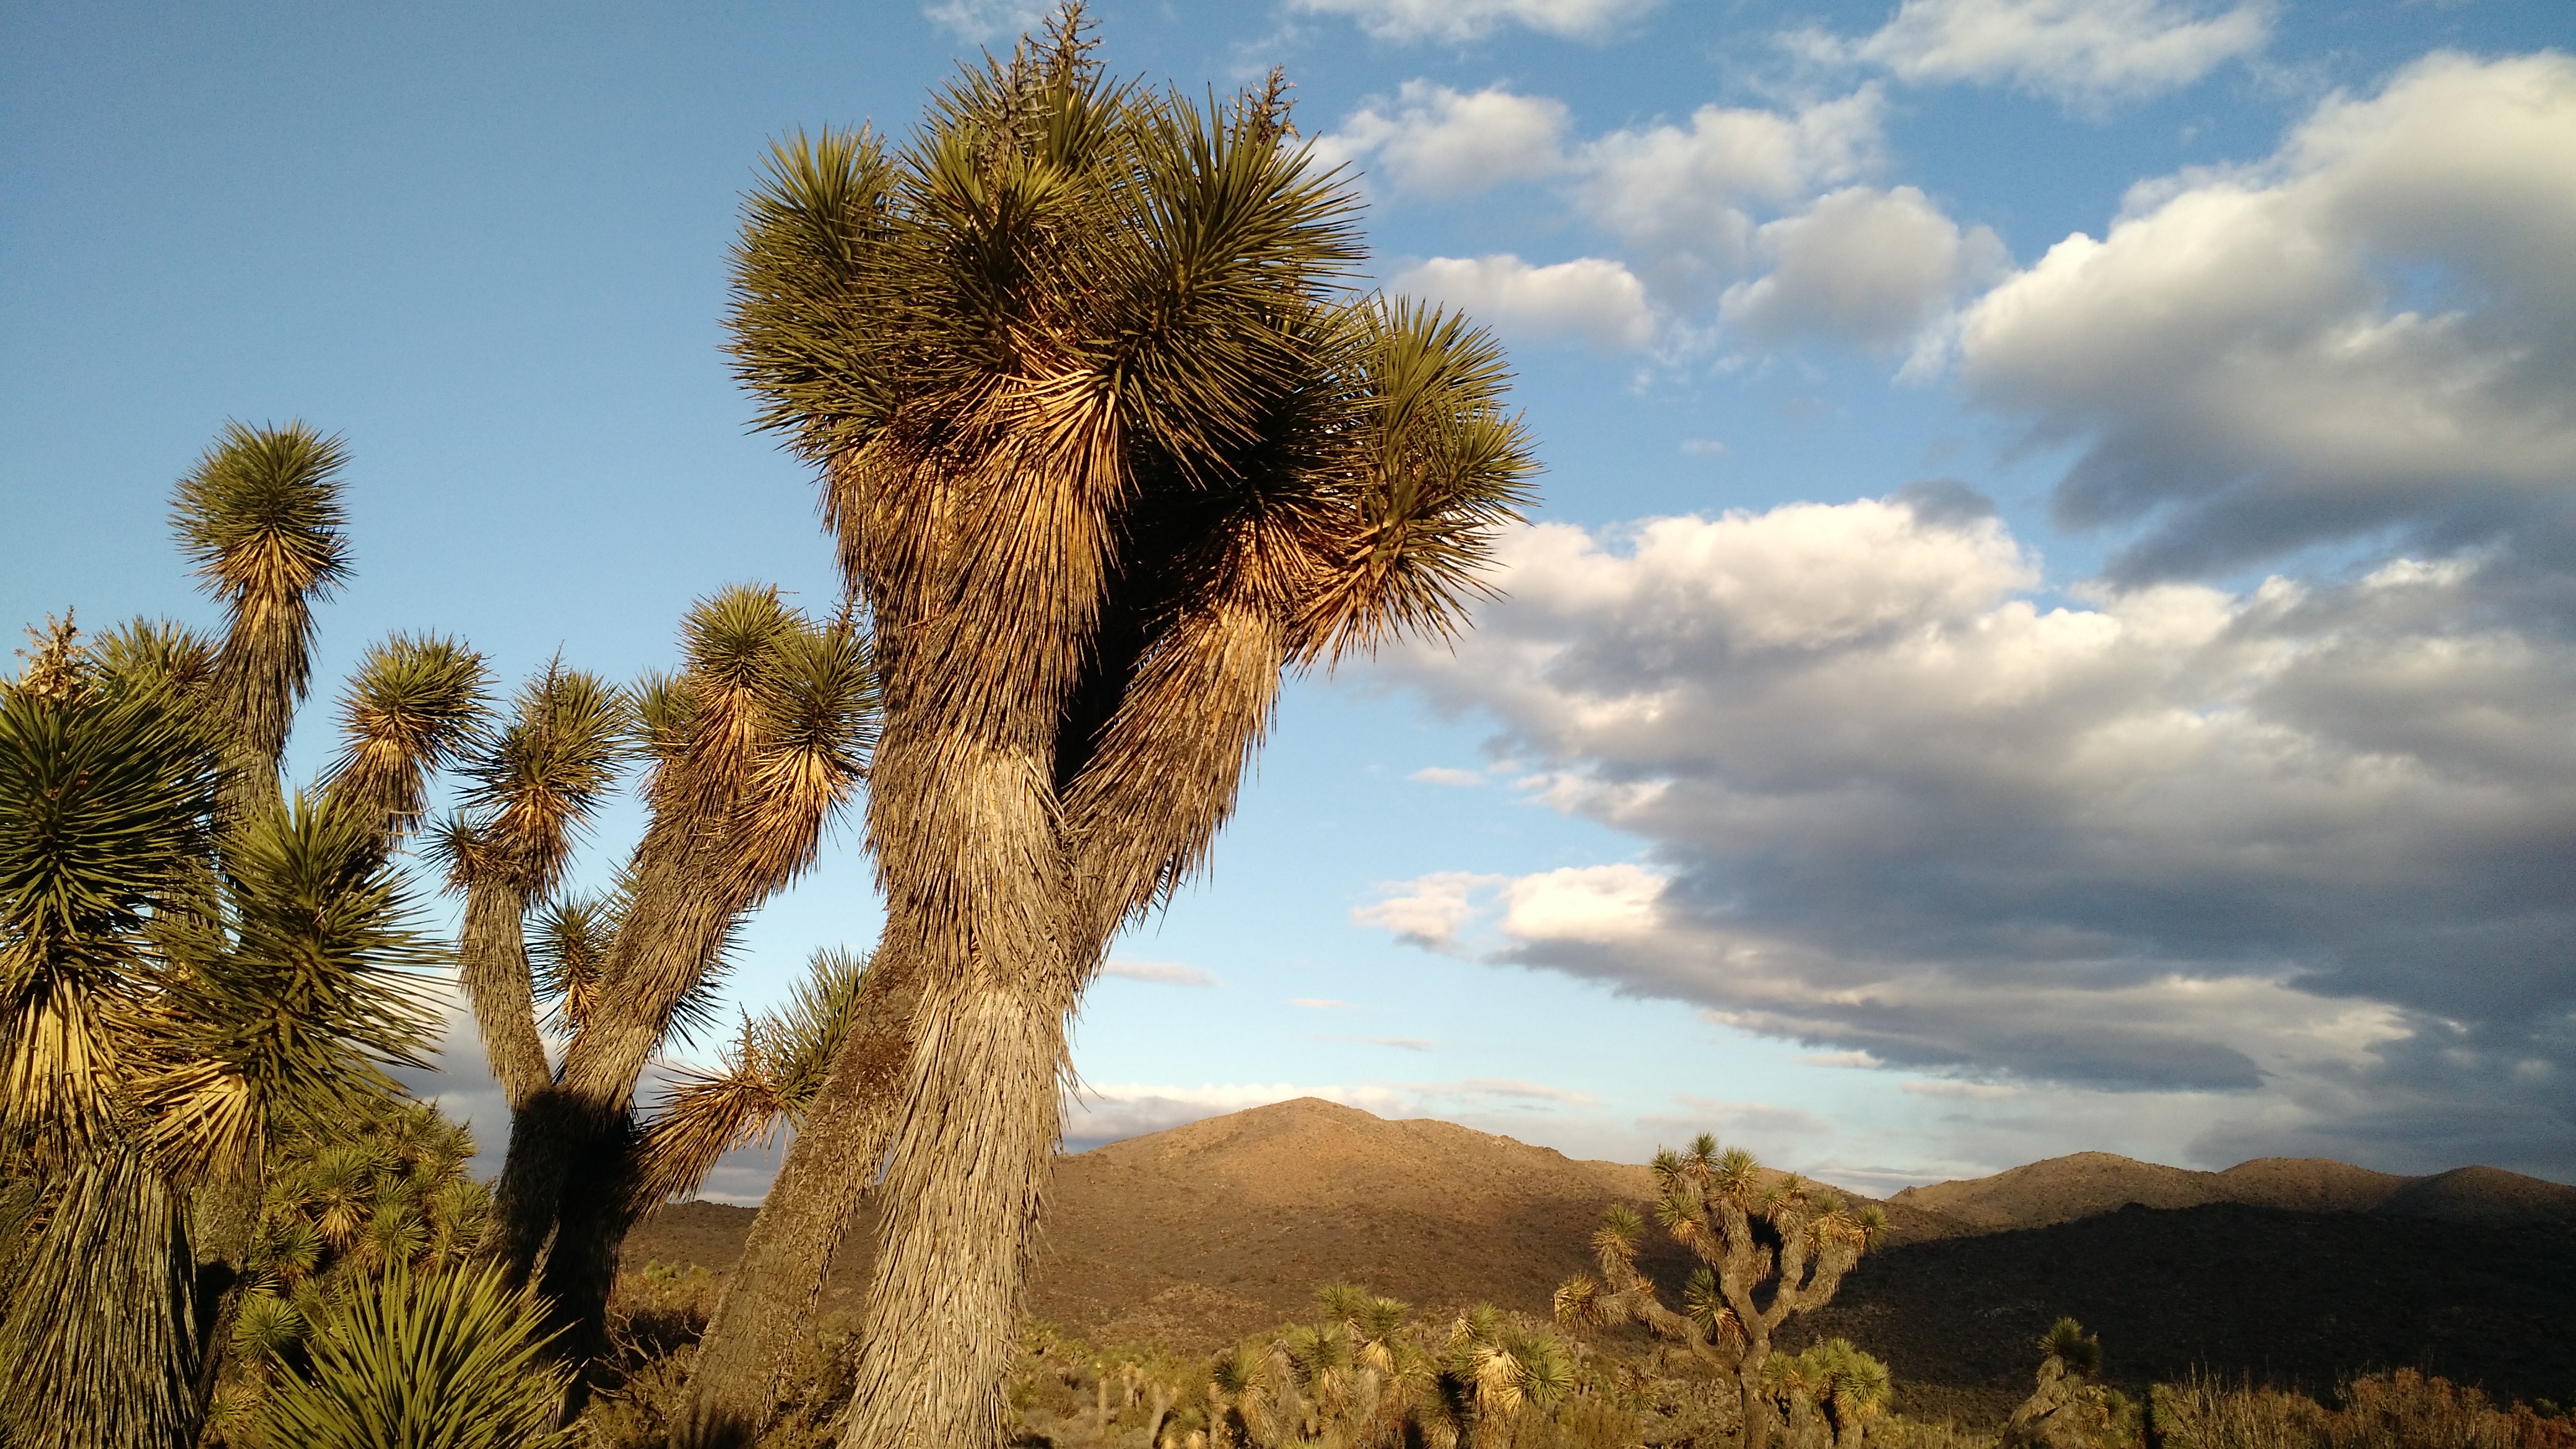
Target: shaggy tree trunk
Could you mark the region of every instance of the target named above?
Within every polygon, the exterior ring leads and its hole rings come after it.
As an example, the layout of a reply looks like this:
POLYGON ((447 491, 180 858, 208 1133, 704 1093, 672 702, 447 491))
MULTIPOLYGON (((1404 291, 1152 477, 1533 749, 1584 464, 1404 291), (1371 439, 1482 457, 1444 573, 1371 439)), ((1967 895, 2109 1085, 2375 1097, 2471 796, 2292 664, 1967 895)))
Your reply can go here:
POLYGON ((779 1369, 810 1327, 827 1269, 846 1238, 882 1162, 907 1083, 919 973, 916 961, 880 947, 861 981, 855 1022, 811 1104, 751 1230, 740 1259, 701 1339, 685 1409, 673 1436, 676 1449, 734 1449, 754 1443, 773 1413, 779 1369))
MULTIPOLYGON (((678 1003, 713 959, 735 912, 686 857, 698 852, 647 839, 632 904, 604 965, 599 1004, 568 1050, 562 1072, 514 1112, 510 1144, 495 1203, 494 1227, 485 1249, 519 1283, 533 1277, 549 1236, 563 1243, 566 1218, 581 1217, 587 1232, 615 1225, 626 1205, 609 1197, 628 1176, 629 1120, 635 1088, 678 1003)), ((618 1243, 604 1245, 611 1275, 618 1243)), ((686 828, 667 830, 665 837, 687 841, 686 828)), ((591 1328, 576 1328, 570 1338, 596 1337, 591 1328)))
POLYGON ((885 1215, 854 1351, 858 1375, 841 1442, 850 1449, 972 1449, 1001 1442, 1005 1421, 1004 1385, 1013 1355, 1029 1246, 1060 1135, 1060 1089, 1066 1014, 1078 978, 1066 963, 1065 881, 1048 766, 1036 752, 978 741, 899 734, 891 725, 879 753, 869 813, 890 901, 883 949, 918 954, 923 975, 904 1096, 884 1185, 885 1215))
POLYGON ((194 1247, 197 1365, 193 1394, 193 1421, 199 1443, 208 1431, 208 1412, 218 1383, 229 1359, 233 1329, 238 1318, 243 1281, 241 1269, 256 1231, 263 1201, 263 1175, 254 1166, 242 1174, 213 1182, 198 1193, 191 1235, 194 1247))
POLYGON ((551 1082, 551 1071, 537 1023, 523 923, 529 899, 525 890, 501 882, 478 879, 469 884, 460 943, 462 979, 492 1069, 514 1114, 551 1082))

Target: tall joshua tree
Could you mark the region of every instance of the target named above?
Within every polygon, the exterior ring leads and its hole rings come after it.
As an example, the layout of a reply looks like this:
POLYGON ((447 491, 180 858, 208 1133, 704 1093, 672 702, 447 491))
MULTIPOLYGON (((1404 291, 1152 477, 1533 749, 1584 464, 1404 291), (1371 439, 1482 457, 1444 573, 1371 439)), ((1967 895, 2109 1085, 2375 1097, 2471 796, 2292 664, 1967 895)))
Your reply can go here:
POLYGON ((466 896, 460 947, 461 975, 487 1055, 514 1113, 549 1085, 552 1074, 537 1023, 525 922, 532 907, 555 892, 583 830, 619 775, 633 713, 627 696, 594 675, 562 668, 559 661, 521 688, 512 717, 470 760, 464 811, 443 828, 436 843, 451 885, 466 896))
POLYGON ((1792 1174, 1767 1183, 1754 1156, 1740 1148, 1720 1152, 1713 1136, 1701 1134, 1686 1153, 1660 1151, 1652 1163, 1661 1193, 1654 1212, 1667 1234, 1701 1262, 1684 1287, 1680 1312, 1663 1304, 1655 1284, 1635 1266, 1644 1224, 1624 1204, 1611 1208, 1593 1239, 1600 1277, 1578 1276, 1557 1289, 1553 1306, 1560 1322, 1572 1328, 1633 1320, 1728 1375, 1738 1386, 1744 1449, 1763 1449, 1774 1425, 1763 1385, 1774 1333, 1788 1317, 1829 1303, 1842 1278, 1885 1232, 1885 1215, 1873 1204, 1853 1213, 1838 1196, 1814 1189, 1792 1174))
MULTIPOLYGON (((605 944, 560 1069, 539 1080, 529 1067, 513 1067, 513 1126, 488 1251, 518 1280, 537 1278, 567 1327, 565 1349, 579 1359, 604 1349, 606 1302, 623 1236, 647 1203, 638 1174, 633 1110, 642 1069, 676 1027, 689 1025, 717 976, 738 921, 812 864, 824 829, 861 779, 877 715, 865 638, 848 616, 817 622, 784 605, 773 588, 735 587, 698 604, 682 625, 686 664, 678 675, 649 681, 636 693, 636 721, 647 763, 648 826, 626 866, 605 944)), ((472 907, 474 883, 505 869, 519 870, 484 934, 470 931, 469 974, 481 971, 477 1013, 494 1004, 483 1030, 535 1041, 521 916, 548 874, 508 864, 542 854, 508 846, 511 801, 536 800, 529 772, 496 754, 476 766, 481 810, 449 838, 472 907)), ((559 843, 559 828, 529 832, 559 843)))
MULTIPOLYGON (((772 427, 819 469, 846 576, 873 619, 887 708, 867 816, 889 915, 877 967, 919 992, 884 1140, 884 1237, 856 1339, 857 1380, 847 1444, 995 1444, 1025 1259, 1058 1131, 1066 1023, 1112 934, 1197 867, 1231 807, 1243 765, 1265 730, 1283 670, 1327 661, 1409 628, 1446 629, 1533 468, 1521 430, 1499 407, 1506 376, 1495 344, 1454 317, 1351 292, 1354 192, 1313 165, 1289 130, 1282 81, 1212 107, 1104 79, 1077 10, 1064 10, 1041 41, 962 74, 899 153, 867 135, 830 134, 783 144, 750 207, 736 261, 735 354, 772 427)), ((767 1209, 829 1229, 846 1218, 849 1187, 800 1174, 797 1156, 866 1112, 836 1070, 767 1209)), ((747 1256, 735 1293, 772 1274, 807 1281, 828 1249, 828 1231, 747 1256)))

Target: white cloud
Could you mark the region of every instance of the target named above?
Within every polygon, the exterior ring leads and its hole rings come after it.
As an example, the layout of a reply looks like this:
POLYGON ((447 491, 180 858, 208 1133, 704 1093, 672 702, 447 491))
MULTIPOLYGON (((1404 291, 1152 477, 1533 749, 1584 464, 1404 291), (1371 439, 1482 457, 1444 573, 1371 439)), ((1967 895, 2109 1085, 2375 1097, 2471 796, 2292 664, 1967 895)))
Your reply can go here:
POLYGON ((1177 963, 1121 959, 1114 959, 1102 968, 1105 975, 1152 983, 1193 987, 1215 987, 1223 984, 1221 978, 1212 971, 1177 963))
POLYGON ((1786 37, 1792 48, 1822 61, 1876 64, 1909 81, 2003 84, 2081 104, 2155 94, 2188 85, 2226 61, 2259 51, 2269 36, 2268 8, 2254 3, 2212 13, 2205 7, 2172 5, 2163 0, 1907 0, 1885 26, 1867 37, 1848 41, 1810 30, 1786 37))
POLYGON ((1395 102, 1373 101, 1314 142, 1315 157, 1327 166, 1352 162, 1401 192, 1439 196, 1472 192, 1507 182, 1547 177, 1565 166, 1560 141, 1568 119, 1567 106, 1553 98, 1517 96, 1499 85, 1467 94, 1429 80, 1405 81, 1395 102))
POLYGON ((1882 165, 1884 98, 1876 84, 1790 110, 1704 106, 1684 125, 1661 123, 1620 130, 1568 148, 1568 107, 1553 98, 1522 96, 1497 85, 1472 94, 1414 79, 1391 101, 1372 101, 1314 143, 1321 160, 1358 163, 1402 193, 1444 195, 1563 175, 1581 218, 1621 242, 1638 264, 1598 256, 1538 267, 1510 254, 1432 259, 1400 272, 1392 287, 1456 303, 1504 327, 1540 337, 1575 335, 1606 351, 1641 347, 1658 338, 1660 313, 1717 307, 1720 319, 1763 348, 1817 334, 1884 350, 1914 338, 1944 313, 1961 288, 1985 285, 2009 271, 2010 258, 1990 228, 1962 228, 1916 187, 1885 189, 1851 184, 1882 165))
POLYGON ((1752 236, 1751 254, 1770 269, 1763 277, 1729 286, 1721 300, 1720 316, 1762 342, 1775 343, 1807 332, 1838 336, 1868 347, 1890 347, 1913 339, 1939 316, 1963 287, 1993 282, 2009 270, 2010 256, 1991 229, 1980 226, 1964 231, 1915 187, 1902 186, 1887 190, 1854 186, 1830 193, 1799 214, 1764 223, 1752 236))
POLYGON ((1512 880, 1502 889, 1506 905, 1503 928, 1517 939, 1529 941, 1616 942, 1641 938, 1656 926, 1656 904, 1667 883, 1664 878, 1634 865, 1563 868, 1512 880))
POLYGON ((1034 0, 941 0, 922 9, 925 18, 960 41, 978 45, 1027 33, 1045 17, 1047 6, 1034 0))
POLYGON ((1465 872, 1443 872, 1390 888, 1386 900, 1351 910, 1350 919, 1355 924, 1385 929, 1402 938, 1433 949, 1447 949, 1477 909, 1473 899, 1479 891, 1501 884, 1503 877, 1465 872))
POLYGON ((1546 266, 1532 266, 1512 254, 1499 254, 1476 259, 1438 257, 1410 266, 1392 279, 1389 290, 1454 306, 1499 330, 1537 337, 1572 336, 1604 350, 1637 349, 1653 339, 1656 324, 1642 283, 1618 262, 1590 257, 1546 266))
POLYGON ((1576 194, 1584 217, 1653 259, 1648 268, 1657 286, 1687 297, 1714 290, 1714 285, 1743 272, 1750 262, 1756 208, 1783 210, 1876 168, 1882 148, 1884 100, 1876 86, 1865 86, 1849 95, 1787 112, 1710 105, 1695 111, 1687 128, 1666 123, 1613 132, 1581 148, 1573 163, 1583 175, 1576 194))
POLYGON ((2374 1161, 2452 1166, 2467 1146, 2531 1172, 2576 1170, 2543 1088, 2576 1064, 2576 984, 2564 962, 2576 919, 2558 864, 2576 854, 2576 648, 2558 615, 2518 625, 2513 580, 2474 558, 2402 559, 2348 584, 2272 581, 2244 593, 2180 584, 2091 592, 2086 603, 2041 607, 2037 565, 1979 499, 1956 485, 1923 485, 1892 499, 1656 521, 1613 532, 1538 524, 1505 540, 1498 599, 1455 647, 1392 655, 1383 667, 1450 708, 1476 708, 1502 723, 1499 745, 1538 766, 1540 799, 1643 838, 1643 861, 1504 878, 1449 871, 1398 885, 1352 918, 1457 954, 1554 969, 1706 1007, 1720 1023, 1913 1071, 2091 1086, 2162 1102, 2159 1141, 2202 1139, 2234 1152, 2362 1150, 2374 1161))
POLYGON ((1432 766, 1419 769, 1406 776, 1409 780, 1452 787, 1478 787, 1485 783, 1485 775, 1476 771, 1445 767, 1432 766))
POLYGON ((2314 542, 2404 528, 2436 549, 2489 538, 2562 569, 2576 562, 2567 510, 2576 452, 2576 276, 2576 57, 2545 54, 2487 62, 2437 54, 2399 73, 2378 96, 2330 98, 2262 166, 2186 173, 2138 187, 2104 238, 2073 235, 1974 304, 1958 330, 1960 378, 1981 404, 2028 420, 2034 440, 2084 449, 2055 496, 2060 518, 2074 525, 2149 525, 2120 564, 2123 577, 2144 578, 2233 565, 2314 542))
POLYGON ((1918 1080, 1901 1083, 1900 1090, 1907 1094, 1928 1097, 1979 1100, 2000 1100, 2020 1095, 2022 1089, 2007 1085, 1951 1080, 1918 1080))
POLYGON ((1291 0, 1292 10, 1351 17, 1372 36, 1399 42, 1426 40, 1459 43, 1479 39, 1509 24, 1571 39, 1601 35, 1654 9, 1659 0, 1291 0))

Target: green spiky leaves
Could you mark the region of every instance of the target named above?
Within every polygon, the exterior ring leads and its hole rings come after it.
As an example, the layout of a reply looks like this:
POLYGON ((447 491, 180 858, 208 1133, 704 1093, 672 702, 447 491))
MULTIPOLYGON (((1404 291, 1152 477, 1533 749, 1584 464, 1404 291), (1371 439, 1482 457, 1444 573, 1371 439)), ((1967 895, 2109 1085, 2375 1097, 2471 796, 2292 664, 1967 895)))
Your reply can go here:
POLYGON ((2101 1348, 2098 1338, 2085 1332, 2081 1324, 2071 1317, 2062 1317, 2039 1339, 2039 1345, 2045 1354, 2064 1366, 2069 1373, 2089 1376, 2099 1372, 2101 1365, 2101 1348))
POLYGON ((174 498, 173 524, 179 543, 212 593, 238 609, 255 600, 326 592, 345 580, 349 566, 338 480, 349 456, 340 438, 322 436, 300 422, 257 428, 229 421, 219 440, 179 484, 174 498))
POLYGON ((497 1272, 459 1269, 422 1274, 396 1268, 317 1315, 307 1339, 310 1369, 284 1368, 262 1409, 267 1441, 316 1449, 370 1449, 393 1444, 434 1444, 455 1449, 541 1449, 569 1442, 569 1433, 554 1427, 568 1375, 543 1357, 549 1336, 533 1292, 509 1288, 497 1272))
POLYGON ((398 634, 368 649, 344 694, 339 712, 343 746, 325 775, 325 791, 364 816, 374 817, 388 836, 398 838, 415 828, 423 811, 429 777, 459 759, 480 726, 490 679, 480 656, 453 639, 398 634))
POLYGON ((195 969, 173 980, 156 1008, 158 1052, 171 1063, 141 1088, 156 1144, 187 1172, 232 1173, 248 1167, 265 1136, 267 1119, 283 1110, 308 1119, 379 1099, 395 1090, 378 1064, 413 1061, 436 1019, 421 993, 426 975, 444 956, 419 930, 403 882, 383 857, 378 825, 351 808, 299 797, 231 836, 222 862, 232 908, 225 944, 202 955, 195 969))

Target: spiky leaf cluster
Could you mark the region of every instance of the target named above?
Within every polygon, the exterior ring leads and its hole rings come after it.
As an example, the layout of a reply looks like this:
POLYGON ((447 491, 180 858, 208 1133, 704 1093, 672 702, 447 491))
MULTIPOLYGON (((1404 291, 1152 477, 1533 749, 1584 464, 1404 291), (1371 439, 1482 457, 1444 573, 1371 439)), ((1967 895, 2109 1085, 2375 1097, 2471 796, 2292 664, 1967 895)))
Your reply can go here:
POLYGON ((314 1319, 306 1336, 310 1364, 282 1368, 259 1413, 265 1441, 321 1449, 370 1449, 393 1444, 433 1444, 461 1449, 546 1449, 571 1442, 571 1431, 554 1427, 568 1375, 543 1357, 549 1334, 532 1292, 510 1289, 496 1271, 461 1268, 424 1272, 398 1267, 336 1301, 314 1319))
POLYGON ((780 1125, 800 1123, 854 1024, 867 956, 843 949, 816 951, 806 978, 797 984, 788 1001, 756 1018, 745 1016, 736 1041, 715 1072, 682 1069, 656 1111, 645 1123, 639 1154, 640 1194, 651 1203, 695 1194, 722 1154, 737 1147, 770 1143, 780 1125))

